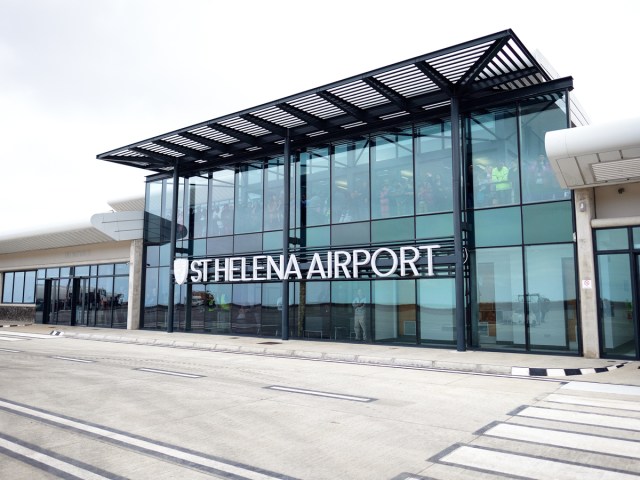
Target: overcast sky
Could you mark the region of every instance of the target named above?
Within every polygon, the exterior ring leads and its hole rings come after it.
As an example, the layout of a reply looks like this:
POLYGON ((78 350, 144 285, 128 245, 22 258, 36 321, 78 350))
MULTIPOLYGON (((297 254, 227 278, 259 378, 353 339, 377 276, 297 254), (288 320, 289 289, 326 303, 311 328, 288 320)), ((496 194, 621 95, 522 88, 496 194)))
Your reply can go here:
POLYGON ((581 1, 431 1, 325 0, 319 1, 107 0, 0 0, 0 150, 3 180, 0 189, 1 237, 13 231, 37 230, 48 225, 88 221, 92 213, 109 211, 106 200, 144 194, 144 171, 96 160, 97 154, 138 141, 472 39, 511 28, 530 51, 540 50, 561 76, 573 76, 576 95, 594 124, 640 115, 640 64, 638 60, 640 4, 637 0, 581 1))

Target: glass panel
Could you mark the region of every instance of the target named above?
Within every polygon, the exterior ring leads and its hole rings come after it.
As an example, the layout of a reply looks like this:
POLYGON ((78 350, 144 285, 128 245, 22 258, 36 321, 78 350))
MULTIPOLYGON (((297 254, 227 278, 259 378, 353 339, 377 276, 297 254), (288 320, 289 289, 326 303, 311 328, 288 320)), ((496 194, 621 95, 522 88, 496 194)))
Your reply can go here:
POLYGON ((46 278, 59 278, 60 269, 58 268, 47 268, 46 271, 46 278))
POLYGON ((14 276, 13 297, 13 303, 23 303, 24 283, 25 272, 15 272, 14 276))
POLYGON ((159 265, 162 266, 168 266, 170 262, 170 243, 164 243, 164 244, 160 246, 159 253, 159 265))
POLYGON ((46 269, 38 269, 37 272, 37 277, 38 279, 42 279, 46 278, 46 269))
POLYGON ((504 109, 491 109, 487 111, 475 113, 470 116, 467 132, 470 138, 468 151, 469 173, 472 177, 473 199, 473 206, 477 208, 518 203, 520 199, 518 165, 518 152, 516 112, 514 107, 504 109))
POLYGON ((423 126, 417 129, 415 161, 416 165, 416 214, 449 211, 453 210, 452 193, 452 174, 451 163, 452 159, 451 144, 451 125, 449 121, 423 126))
POLYGON ((483 347, 492 348, 525 349, 525 325, 522 317, 523 305, 523 285, 522 254, 521 247, 508 248, 484 249, 478 250, 472 254, 472 284, 471 291, 473 344, 483 347))
POLYGON ((43 323, 44 305, 45 297, 44 299, 45 281, 43 278, 38 278, 36 285, 36 291, 35 302, 36 306, 35 308, 36 312, 35 317, 35 322, 41 324, 39 323, 43 323))
POLYGON ((282 284, 278 283, 263 283, 262 288, 261 321, 260 334, 264 336, 272 336, 276 337, 280 334, 282 323, 282 284))
POLYGON ((567 120, 565 100, 562 94, 554 94, 555 99, 542 101, 534 99, 522 105, 520 119, 521 151, 521 167, 523 174, 523 203, 553 200, 570 199, 570 191, 561 189, 546 157, 545 144, 545 134, 549 131, 567 128, 567 120))
POLYGON ((598 255, 599 299, 599 305, 601 312, 602 349, 604 354, 631 358, 636 356, 635 336, 633 316, 633 295, 630 259, 628 254, 614 254, 610 255, 598 255))
POLYGON ((213 172, 210 182, 209 203, 209 209, 208 236, 216 236, 229 235, 233 233, 234 205, 234 172, 229 170, 224 170, 213 172))
POLYGON ((332 223, 338 223, 367 220, 369 219, 370 192, 369 185, 369 141, 354 142, 344 145, 335 145, 332 159, 333 177, 332 202, 332 223))
POLYGON ((161 328, 166 329, 167 325, 168 298, 169 296, 169 273, 170 271, 168 267, 162 267, 158 269, 158 313, 157 317, 158 327, 161 328))
POLYGON ((219 284, 215 283, 206 285, 206 289, 208 301, 207 313, 205 315, 205 330, 214 333, 229 333, 231 326, 231 311, 232 285, 228 284, 219 284))
POLYGON ((269 160, 265 173, 265 197, 267 201, 264 213, 264 230, 282 230, 283 225, 284 201, 284 162, 283 158, 269 160))
POLYGON ((300 205, 299 227, 329 224, 330 206, 330 161, 328 148, 319 148, 317 149, 310 149, 300 154, 299 173, 297 180, 297 204, 300 205))
POLYGON ((197 177, 192 177, 188 179, 189 187, 189 217, 188 221, 189 226, 190 238, 201 238, 207 236, 207 217, 208 191, 209 187, 207 178, 197 177))
POLYGON ((237 284, 233 285, 233 299, 231 311, 231 331, 236 334, 259 334, 261 323, 261 292, 262 294, 261 284, 257 283, 251 284, 237 284))
POLYGON ((415 344, 417 340, 417 325, 415 280, 380 280, 373 282, 373 295, 374 337, 376 341, 394 342, 415 344))
POLYGON ((113 293, 113 277, 98 277, 97 289, 98 303, 96 315, 96 327, 111 327, 112 317, 113 293))
POLYGON ((408 129, 402 133, 382 135, 374 138, 371 151, 372 175, 371 181, 372 185, 371 197, 372 209, 372 218, 377 219, 409 215, 413 215, 414 210, 413 165, 413 150, 412 131, 408 129))
POLYGON ((57 308, 57 325, 70 325, 71 323, 72 308, 73 288, 72 279, 68 278, 62 278, 57 282, 51 282, 58 285, 57 308))
POLYGON ((233 237, 229 236, 230 237, 225 237, 211 238, 207 239, 207 256, 220 255, 227 255, 232 254, 233 250, 233 237))
POLYGON ((305 247, 310 248, 326 246, 330 245, 330 227, 316 227, 314 228, 309 228, 299 231, 300 244, 303 249, 305 247))
POLYGON ((418 280, 418 298, 420 325, 420 336, 422 344, 456 344, 456 335, 455 278, 443 278, 441 279, 426 279, 418 280))
POLYGON ((253 165, 241 165, 236 175, 235 227, 234 228, 235 233, 242 233, 257 232, 262 229, 263 209, 263 186, 262 182, 263 172, 262 165, 257 164, 253 165))
POLYGON ((439 215, 433 215, 416 217, 416 238, 433 238, 452 237, 454 233, 453 218, 453 214, 441 214, 439 215))
POLYGON ((617 229, 612 229, 596 230, 596 248, 601 251, 606 250, 626 250, 629 248, 628 237, 628 228, 619 228, 617 229))
POLYGON ((263 235, 263 250, 266 251, 278 250, 282 250, 283 236, 282 231, 276 231, 274 232, 265 232, 263 235))
POLYGON ((115 277, 114 281, 113 302, 113 321, 112 328, 126 328, 127 324, 128 297, 129 289, 129 280, 128 276, 121 276, 119 277, 115 277))
POLYGON ((404 218, 403 219, 399 219, 371 222, 371 231, 372 243, 389 242, 404 240, 411 240, 415 238, 414 223, 414 218, 404 218))
POLYGON ((192 249, 190 253, 190 256, 198 257, 202 257, 206 256, 207 244, 207 239, 198 239, 193 241, 192 245, 192 249))
POLYGON ((347 245, 364 246, 370 243, 370 222, 362 222, 360 223, 356 223, 344 225, 336 225, 331 228, 331 245, 336 246, 347 245))
POLYGON ((572 244, 564 245, 534 246, 525 248, 525 265, 527 292, 514 316, 519 323, 524 313, 528 312, 529 339, 532 350, 564 350, 578 352, 577 315, 577 302, 575 274, 576 269, 572 244))
POLYGON ((69 267, 61 267, 60 270, 60 277, 70 277, 71 275, 71 268, 69 267))
POLYGON ((162 231, 162 223, 161 219, 162 209, 162 180, 159 181, 147 183, 146 187, 145 206, 145 241, 156 243, 161 241, 162 231))
POLYGON ((573 233, 572 206, 571 202, 558 203, 524 206, 523 209, 524 244, 544 243, 567 242, 573 241, 573 233))
POLYGON ((330 298, 330 282, 299 282, 300 291, 299 301, 300 319, 303 326, 303 337, 308 338, 330 338, 330 309, 331 305, 330 298))
POLYGON ((640 249, 640 227, 637 227, 633 228, 633 241, 634 245, 633 248, 636 249, 640 249))
POLYGON ((34 270, 29 272, 25 272, 24 290, 24 294, 23 303, 34 303, 35 295, 35 291, 36 273, 34 270))
POLYGON ((129 264, 127 263, 118 263, 120 264, 115 264, 115 275, 128 275, 129 273, 129 264))
POLYGON ((239 235, 234 236, 234 253, 259 252, 262 250, 262 234, 239 235))
POLYGON ((98 266, 98 275, 102 276, 103 275, 113 275, 114 273, 114 265, 112 264, 104 264, 98 266))
POLYGON ((371 313, 371 302, 370 281, 333 281, 331 285, 332 327, 331 335, 333 339, 372 341, 371 313))
POLYGON ((13 290, 14 276, 14 272, 8 272, 4 274, 3 285, 3 294, 2 303, 12 303, 13 299, 13 290))
MULTIPOLYGON (((74 272, 74 276, 79 277, 88 277, 90 273, 90 267, 88 266, 76 266, 74 272)), ((147 247, 150 248, 152 247, 147 247)), ((127 271, 128 273, 128 268, 127 271)))
POLYGON ((191 310, 190 315, 185 317, 185 331, 190 332, 204 332, 207 312, 210 307, 210 295, 206 290, 204 284, 195 284, 191 286, 191 310))
POLYGON ((519 206, 514 208, 506 208, 476 211, 473 213, 474 221, 473 235, 475 236, 475 247, 482 247, 521 244, 522 240, 520 210, 519 206))

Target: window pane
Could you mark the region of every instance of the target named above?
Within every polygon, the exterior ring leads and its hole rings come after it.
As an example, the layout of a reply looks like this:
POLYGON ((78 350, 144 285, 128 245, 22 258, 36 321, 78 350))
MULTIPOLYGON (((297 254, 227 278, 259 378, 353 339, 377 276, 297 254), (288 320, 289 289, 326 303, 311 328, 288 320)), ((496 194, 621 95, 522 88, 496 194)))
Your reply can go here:
POLYGON ((188 178, 189 192, 189 210, 188 208, 189 219, 186 219, 188 227, 190 227, 189 237, 193 238, 201 238, 207 236, 207 217, 208 191, 209 187, 207 178, 195 177, 188 178))
POLYGON ((520 208, 508 208, 485 210, 481 210, 474 212, 474 226, 473 233, 475 237, 475 243, 476 247, 511 245, 522 244, 522 238, 520 212, 520 208))
POLYGON ((60 270, 60 277, 70 277, 71 275, 71 271, 70 267, 61 267, 60 270))
POLYGON ((205 328, 211 328, 212 333, 229 333, 231 326, 231 314, 232 284, 227 284, 210 283, 206 285, 207 296, 209 303, 207 310, 205 328))
POLYGON ((261 295, 262 291, 260 282, 251 284, 237 284, 233 285, 233 300, 231 310, 231 331, 235 334, 259 334, 261 323, 261 295))
POLYGON ((113 314, 113 328, 126 328, 127 324, 128 296, 129 288, 129 278, 125 275, 120 277, 115 277, 114 281, 113 304, 114 313, 113 314))
POLYGON ((227 255, 232 254, 233 250, 233 237, 229 236, 227 237, 223 237, 211 238, 207 239, 207 256, 220 255, 227 255))
POLYGON ((416 218, 416 238, 436 238, 449 237, 453 236, 453 214, 441 214, 439 215, 435 215, 421 216, 416 218))
POLYGON ((262 177, 263 171, 261 163, 252 165, 241 165, 236 175, 235 227, 234 228, 235 233, 242 233, 257 232, 262 229, 263 207, 263 192, 262 177))
POLYGON ((455 294, 455 279, 444 278, 442 279, 428 279, 418 280, 418 294, 420 323, 421 344, 452 344, 456 343, 455 294))
POLYGON ((312 248, 317 247, 330 246, 330 227, 316 227, 312 228, 303 229, 300 233, 301 243, 301 247, 307 247, 312 248))
POLYGON ((599 296, 601 313, 602 349, 605 354, 627 357, 635 357, 635 337, 633 321, 633 303, 632 284, 629 255, 623 254, 616 254, 612 255, 598 255, 599 296))
POLYGON ((264 187, 265 191, 266 204, 264 214, 264 230, 282 230, 283 226, 284 200, 284 162, 283 158, 279 158, 270 160, 265 171, 265 183, 264 187))
POLYGON ((276 231, 274 232, 265 232, 263 235, 263 250, 265 251, 282 250, 283 240, 283 231, 276 231))
POLYGON ((162 181, 155 181, 146 184, 145 209, 145 241, 156 243, 161 241, 162 229, 161 215, 162 211, 162 181))
POLYGON ((13 297, 13 303, 23 303, 24 281, 25 272, 15 272, 14 278, 13 297))
POLYGON ((331 301, 332 329, 331 333, 334 339, 371 341, 372 328, 371 323, 371 304, 370 281, 333 281, 331 285, 331 301))
POLYGON ((109 276, 107 277, 99 277, 97 285, 98 287, 97 292, 97 296, 99 300, 96 313, 96 327, 111 327, 112 317, 113 293, 113 277, 109 276))
POLYGON ((369 141, 362 141, 334 147, 334 154, 332 158, 333 178, 332 201, 332 223, 340 223, 367 220, 369 219, 370 192, 369 185, 369 141))
POLYGON ((24 297, 23 299, 24 303, 34 303, 35 299, 35 293, 36 271, 31 271, 29 272, 25 272, 24 291, 24 297))
POLYGON ((46 271, 46 278, 59 278, 60 274, 60 269, 58 268, 47 268, 46 271))
MULTIPOLYGON (((577 320, 577 301, 575 279, 575 264, 572 244, 564 245, 534 246, 525 248, 525 266, 527 285, 528 290, 524 298, 528 318, 531 349, 536 350, 558 350, 577 351, 578 347, 577 320)), ((519 316, 524 313, 519 311, 519 316)))
POLYGON ((403 240, 411 240, 415 238, 414 225, 414 218, 403 218, 400 219, 377 221, 371 223, 371 229, 372 243, 376 243, 403 240))
POLYGON ((469 174, 471 178, 473 206, 477 208, 518 203, 520 199, 519 184, 517 128, 515 108, 502 109, 502 108, 475 113, 470 116, 468 123, 469 146, 468 150, 469 174))
POLYGON ((4 274, 3 285, 3 294, 2 303, 12 303, 13 299, 13 294, 14 272, 8 272, 4 274))
POLYGON ((114 265, 112 264, 104 264, 98 266, 98 275, 113 275, 114 273, 114 265))
POLYGON ((262 250, 262 234, 239 235, 234 236, 234 253, 259 252, 262 250))
POLYGON ((233 233, 234 208, 234 172, 229 170, 224 170, 213 172, 210 182, 209 203, 209 207, 208 236, 216 236, 229 235, 233 233))
POLYGON ((371 159, 372 165, 372 189, 371 193, 372 217, 376 219, 412 215, 414 211, 413 168, 413 147, 412 130, 408 129, 399 134, 388 134, 374 137, 372 141, 371 159))
MULTIPOLYGON (((88 266, 79 266, 75 267, 74 275, 77 277, 88 277, 90 272, 90 267, 88 266)), ((147 247, 149 248, 147 249, 151 248, 153 247, 147 247)))
POLYGON ((375 337, 375 341, 382 341, 415 344, 417 339, 416 316, 416 296, 414 280, 381 280, 373 282, 373 299, 374 305, 373 309, 375 337))
POLYGON ((447 121, 420 127, 417 130, 415 159, 416 167, 416 214, 446 211, 450 211, 454 208, 452 203, 451 134, 451 123, 447 121))
POLYGON ((115 274, 118 275, 125 275, 129 274, 129 264, 125 263, 118 263, 120 264, 115 264, 115 274))
POLYGON ((565 101, 563 94, 554 94, 555 98, 551 101, 547 100, 540 102, 534 99, 522 105, 520 119, 521 151, 521 160, 523 176, 523 203, 566 199, 570 198, 570 191, 561 189, 547 159, 545 148, 545 134, 549 131, 567 128, 567 119, 565 101))
POLYGON ((625 250, 629 248, 628 239, 628 230, 625 228, 620 228, 616 229, 612 229, 596 230, 596 242, 597 250, 625 250))
POLYGON ((640 228, 638 227, 634 228, 633 229, 633 235, 634 249, 640 249, 640 228))
POLYGON ((361 222, 350 224, 333 226, 331 230, 331 246, 351 245, 362 246, 370 244, 370 226, 369 222, 361 222))
POLYGON ((489 348, 525 349, 525 326, 522 314, 524 302, 523 288, 522 252, 520 247, 484 249, 472 252, 472 285, 471 290, 473 345, 489 348))
POLYGON ((300 154, 299 173, 297 180, 297 203, 300 207, 300 216, 298 226, 310 226, 327 224, 330 220, 330 201, 329 148, 318 148, 309 150, 300 154))
POLYGON ((542 243, 571 242, 573 238, 572 206, 570 202, 523 206, 524 244, 542 243))

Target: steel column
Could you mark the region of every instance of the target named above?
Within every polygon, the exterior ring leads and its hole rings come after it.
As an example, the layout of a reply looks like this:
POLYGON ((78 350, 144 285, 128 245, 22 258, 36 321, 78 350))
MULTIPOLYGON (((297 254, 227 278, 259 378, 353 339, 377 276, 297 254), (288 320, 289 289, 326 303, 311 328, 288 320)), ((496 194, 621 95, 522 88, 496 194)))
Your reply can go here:
POLYGON ((177 158, 174 163, 173 176, 172 209, 171 218, 170 251, 169 287, 170 286, 168 294, 168 306, 166 330, 168 334, 173 332, 175 285, 174 278, 174 263, 176 252, 177 230, 177 216, 179 192, 179 161, 177 158))
POLYGON ((452 176, 454 235, 455 267, 455 293, 456 315, 456 331, 457 351, 466 351, 466 341, 465 334, 466 330, 465 319, 464 282, 463 259, 462 231, 461 184, 461 167, 462 163, 461 152, 460 127, 459 98, 455 96, 451 96, 451 127, 452 149, 452 176))
MULTIPOLYGON (((286 265, 289 255, 290 218, 290 176, 291 172, 290 163, 290 132, 287 127, 284 146, 284 203, 283 226, 283 254, 286 265)), ((289 283, 286 277, 282 280, 282 293, 281 297, 282 319, 281 317, 282 340, 289 340, 289 283)))

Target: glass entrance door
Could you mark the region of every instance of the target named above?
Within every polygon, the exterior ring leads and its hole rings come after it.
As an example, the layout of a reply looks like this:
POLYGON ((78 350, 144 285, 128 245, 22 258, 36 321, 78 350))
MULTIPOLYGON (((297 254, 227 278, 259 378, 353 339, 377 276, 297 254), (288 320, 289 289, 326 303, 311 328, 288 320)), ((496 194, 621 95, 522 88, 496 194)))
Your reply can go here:
POLYGON ((74 292, 76 292, 74 299, 75 315, 75 325, 89 326, 91 308, 89 278, 74 278, 74 292))

